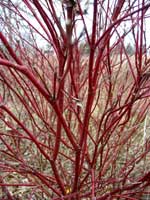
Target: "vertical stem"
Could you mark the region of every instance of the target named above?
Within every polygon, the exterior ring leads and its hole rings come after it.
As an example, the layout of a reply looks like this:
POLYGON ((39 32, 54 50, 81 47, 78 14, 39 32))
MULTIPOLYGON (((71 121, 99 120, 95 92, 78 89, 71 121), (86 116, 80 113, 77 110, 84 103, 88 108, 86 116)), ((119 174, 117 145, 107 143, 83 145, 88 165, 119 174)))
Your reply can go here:
MULTIPOLYGON (((56 138, 54 150, 53 155, 53 160, 55 161, 57 159, 58 153, 60 146, 61 134, 62 128, 62 124, 60 120, 59 119, 58 117, 57 121, 57 125, 56 138)), ((63 114, 64 95, 63 90, 64 92, 64 80, 61 82, 59 82, 59 91, 61 92, 59 92, 57 97, 58 105, 59 108, 61 113, 63 114)), ((59 68, 59 77, 62 77, 63 76, 64 68, 65 63, 63 59, 60 59, 59 68)))
POLYGON ((91 173, 92 181, 92 200, 95 200, 95 174, 94 169, 91 169, 91 173))
POLYGON ((77 190, 78 186, 79 175, 80 175, 85 155, 87 139, 87 135, 90 115, 91 110, 94 97, 93 91, 92 76, 93 66, 94 62, 95 44, 96 37, 97 17, 97 0, 95 0, 93 6, 94 6, 93 17, 92 37, 91 42, 90 49, 89 66, 88 76, 89 80, 88 87, 89 85, 88 91, 88 95, 85 112, 84 116, 82 133, 81 134, 79 143, 81 148, 82 154, 82 158, 81 156, 81 152, 77 152, 76 154, 75 171, 75 178, 73 190, 74 192, 77 190))

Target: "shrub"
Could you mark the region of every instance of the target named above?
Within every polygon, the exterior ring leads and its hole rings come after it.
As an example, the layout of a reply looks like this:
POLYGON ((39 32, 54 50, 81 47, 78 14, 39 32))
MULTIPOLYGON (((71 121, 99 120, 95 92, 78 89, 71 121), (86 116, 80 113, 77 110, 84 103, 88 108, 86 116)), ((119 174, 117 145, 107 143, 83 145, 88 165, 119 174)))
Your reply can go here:
POLYGON ((52 1, 24 0, 20 2, 1 0, 1 22, 2 26, 0 34, 1 45, 0 58, 0 79, 1 83, 0 94, 0 115, 1 121, 0 144, 0 165, 1 171, 0 176, 1 194, 2 198, 12 199, 16 198, 21 199, 90 199, 94 200, 113 199, 139 199, 146 193, 150 183, 149 158, 149 137, 147 133, 149 118, 149 66, 149 60, 147 56, 147 49, 143 53, 143 46, 147 47, 145 20, 147 21, 150 4, 143 0, 142 2, 120 0, 116 1, 88 1, 85 6, 83 1, 74 0, 58 1, 52 1), (133 44, 136 48, 132 56, 128 55, 126 44, 127 38, 132 38, 133 44), (128 30, 122 31, 124 23, 128 24, 128 30), (115 52, 116 46, 120 50, 115 52))

